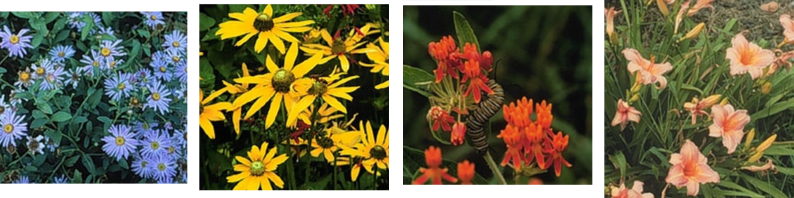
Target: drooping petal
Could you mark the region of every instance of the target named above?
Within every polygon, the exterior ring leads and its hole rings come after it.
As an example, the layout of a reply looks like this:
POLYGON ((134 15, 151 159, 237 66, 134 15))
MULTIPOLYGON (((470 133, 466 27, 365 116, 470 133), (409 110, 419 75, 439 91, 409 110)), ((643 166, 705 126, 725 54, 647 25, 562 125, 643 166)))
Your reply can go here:
POLYGON ((266 172, 267 177, 271 180, 272 180, 273 184, 280 188, 283 188, 284 183, 282 179, 279 176, 272 172, 266 172))
POLYGON ((201 129, 204 130, 205 134, 207 134, 210 139, 214 139, 215 137, 214 128, 211 122, 207 119, 200 118, 199 121, 201 129))
MULTIPOLYGON (((267 34, 270 32, 260 32, 258 36, 258 38, 255 44, 255 48, 254 48, 257 53, 260 53, 266 46, 270 37, 267 34)), ((283 51, 282 52, 283 54, 283 51)))
POLYGON ((307 73, 314 69, 315 67, 319 62, 322 58, 322 54, 317 53, 313 55, 308 59, 304 61, 296 66, 291 70, 293 74, 296 78, 300 78, 304 76, 307 73))

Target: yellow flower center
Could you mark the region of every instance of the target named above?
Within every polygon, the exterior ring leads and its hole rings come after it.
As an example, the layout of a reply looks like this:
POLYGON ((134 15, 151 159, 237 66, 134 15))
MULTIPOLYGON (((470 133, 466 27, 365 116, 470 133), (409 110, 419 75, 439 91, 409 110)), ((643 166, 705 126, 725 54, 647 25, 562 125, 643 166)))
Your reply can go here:
POLYGON ((40 67, 36 69, 36 74, 40 75, 38 76, 43 76, 45 73, 45 71, 43 67, 40 67))
POLYGON ((94 61, 93 63, 93 67, 99 67, 100 66, 100 62, 98 61, 94 61))
POLYGON ((154 15, 150 15, 150 19, 152 20, 156 20, 158 18, 154 15))
POLYGON ((123 90, 125 88, 125 84, 123 83, 119 83, 118 85, 118 89, 121 90, 123 90))
POLYGON ((375 159, 380 160, 385 159, 387 156, 388 158, 388 154, 385 149, 385 148, 380 145, 376 145, 371 149, 370 150, 370 156, 375 159))
POLYGON ((10 42, 13 44, 17 44, 19 41, 19 37, 16 35, 12 35, 10 39, 10 42))
POLYGON ((125 141, 124 137, 120 136, 117 136, 115 141, 118 146, 120 146, 124 145, 125 141))
POLYGON ((148 163, 148 161, 142 161, 141 164, 141 168, 145 168, 148 163))
POLYGON ((138 105, 139 104, 139 100, 137 98, 133 98, 132 100, 132 104, 134 105, 138 105))
POLYGON ((342 54, 346 52, 347 46, 341 38, 337 38, 337 39, 333 41, 332 47, 331 52, 332 50, 332 54, 342 54))
POLYGON ((58 54, 58 57, 64 57, 65 55, 66 54, 62 51, 61 50, 58 54))
POLYGON ((110 49, 105 47, 106 48, 102 48, 101 51, 101 55, 106 57, 110 55, 111 51, 110 49))
POLYGON ((160 98, 160 94, 156 92, 152 93, 152 99, 156 101, 158 101, 160 98))
POLYGON ((113 69, 115 66, 117 62, 114 60, 115 61, 111 61, 109 64, 110 69, 113 69))
POLYGON ((47 75, 47 81, 50 82, 54 82, 56 77, 56 76, 51 73, 47 75))
POLYGON ((295 81, 295 77, 291 72, 284 69, 278 69, 273 75, 272 80, 272 84, 274 88, 277 92, 284 93, 288 93, 290 90, 290 85, 295 81))
POLYGON ((13 131, 14 127, 14 126, 10 124, 6 124, 4 127, 4 130, 6 134, 10 134, 13 131))
POLYGON ((317 139, 317 142, 319 146, 323 148, 328 149, 334 146, 334 143, 332 139, 327 137, 324 137, 317 139))
POLYGON ((254 21, 253 25, 258 31, 263 32, 269 31, 274 27, 274 23, 269 15, 268 15, 264 13, 260 13, 254 21))
POLYGON ((175 151, 174 147, 168 147, 168 150, 169 154, 173 154, 175 151))
POLYGON ((21 72, 20 73, 19 80, 24 82, 30 80, 30 74, 27 72, 23 71, 21 72))
POLYGON ((159 69, 162 73, 166 72, 166 67, 165 66, 161 66, 159 69))
POLYGON ((178 56, 173 56, 172 60, 174 61, 172 62, 179 62, 180 61, 180 57, 178 56))
POLYGON ((152 141, 150 144, 150 146, 153 150, 157 150, 158 149, 160 145, 159 146, 159 142, 155 141, 152 141))
POLYGON ((180 43, 176 41, 175 40, 172 44, 173 47, 180 47, 180 43))
POLYGON ((265 164, 260 161, 255 161, 251 163, 250 170, 252 176, 262 176, 265 172, 265 164))
POLYGON ((321 95, 326 93, 328 88, 327 86, 328 86, 326 82, 322 80, 315 80, 315 81, 312 86, 308 91, 309 94, 317 95, 321 95))
POLYGON ((165 164, 163 163, 159 163, 157 167, 159 171, 163 171, 167 168, 165 164))

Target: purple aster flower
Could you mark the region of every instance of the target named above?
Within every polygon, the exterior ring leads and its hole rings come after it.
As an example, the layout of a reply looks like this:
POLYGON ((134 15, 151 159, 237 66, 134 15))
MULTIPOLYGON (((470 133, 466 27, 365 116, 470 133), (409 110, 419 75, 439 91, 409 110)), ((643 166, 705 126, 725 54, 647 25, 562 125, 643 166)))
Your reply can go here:
POLYGON ((33 63, 31 67, 33 71, 32 76, 31 74, 32 79, 36 80, 45 78, 51 69, 52 67, 52 63, 51 61, 47 59, 42 59, 39 65, 34 64, 33 63))
POLYGON ((33 183, 31 182, 29 177, 27 176, 21 176, 17 179, 19 180, 13 181, 14 184, 29 184, 33 183))
POLYGON ((107 58, 111 56, 117 57, 118 56, 123 56, 127 54, 123 51, 123 46, 119 46, 119 44, 123 41, 121 40, 116 40, 115 42, 106 40, 103 40, 101 45, 100 48, 100 53, 103 57, 107 58))
POLYGON ((184 61, 183 63, 177 65, 177 66, 174 72, 174 75, 179 78, 179 79, 182 84, 186 84, 187 82, 188 73, 187 72, 187 65, 184 61))
POLYGON ((164 23, 162 12, 141 12, 141 14, 143 14, 145 18, 145 24, 149 26, 153 29, 156 29, 157 24, 161 25, 165 25, 165 21, 164 23))
POLYGON ((171 145, 170 137, 166 133, 162 133, 160 130, 156 130, 152 133, 148 133, 144 140, 140 145, 144 147, 141 150, 143 156, 148 157, 159 155, 166 155, 170 153, 168 148, 172 146, 171 145))
POLYGON ((155 80, 153 79, 152 70, 151 70, 147 68, 140 68, 139 70, 135 72, 135 75, 130 79, 131 83, 133 83, 138 87, 148 87, 152 85, 152 84, 155 80))
POLYGON ((165 61, 169 58, 166 53, 167 52, 160 50, 162 51, 157 51, 153 53, 151 58, 154 60, 158 60, 165 61))
POLYGON ((176 160, 164 155, 156 155, 151 158, 153 163, 152 164, 154 169, 154 173, 153 178, 159 182, 157 183, 172 183, 173 179, 176 174, 176 160))
POLYGON ((150 133, 154 133, 158 131, 155 128, 159 126, 159 123, 137 122, 134 125, 133 129, 138 135, 137 139, 141 139, 141 140, 150 133))
POLYGON ((106 70, 114 71, 114 70, 116 67, 117 66, 124 63, 124 60, 120 58, 118 59, 112 56, 108 57, 105 57, 102 62, 102 67, 105 68, 106 68, 106 70))
POLYGON ((104 27, 101 25, 98 26, 99 30, 99 34, 105 34, 110 36, 114 36, 115 32, 114 31, 111 27, 104 27))
POLYGON ((45 135, 45 140, 46 148, 47 148, 52 152, 56 152, 54 151, 58 148, 59 144, 57 143, 52 139, 46 136, 45 135))
POLYGON ((25 36, 24 34, 28 32, 28 29, 23 29, 17 34, 12 34, 8 27, 4 26, 3 32, 0 32, 0 37, 4 40, 0 43, 0 47, 4 48, 9 50, 9 56, 14 57, 23 57, 27 53, 25 48, 32 48, 32 45, 30 45, 31 39, 34 36, 30 35, 25 36))
POLYGON ((29 99, 20 97, 18 98, 13 96, 16 94, 24 91, 20 88, 18 89, 14 89, 10 91, 9 96, 9 100, 11 104, 12 108, 13 111, 17 111, 17 106, 19 106, 20 105, 22 101, 29 101, 27 100, 29 99))
POLYGON ((106 143, 101 147, 109 156, 117 158, 117 160, 126 159, 130 154, 134 152, 139 143, 134 137, 135 133, 131 131, 130 127, 123 125, 113 125, 108 131, 112 134, 107 136, 101 139, 106 143))
POLYGON ((12 111, 11 105, 8 103, 5 97, 5 95, 0 95, 0 114, 4 113, 6 111, 12 111))
POLYGON ((118 75, 105 79, 104 84, 105 90, 105 94, 113 100, 117 101, 121 99, 129 97, 132 89, 132 85, 128 81, 131 75, 126 73, 118 72, 118 75))
POLYGON ((155 172, 155 166, 152 159, 150 158, 146 158, 142 157, 139 155, 135 155, 134 160, 133 160, 131 165, 132 171, 138 175, 139 176, 143 178, 149 179, 153 177, 155 172))
POLYGON ((150 66, 153 68, 154 72, 154 76, 161 80, 170 80, 172 73, 169 68, 167 62, 160 59, 153 59, 151 63, 150 61, 150 66))
POLYGON ((169 102, 172 100, 167 97, 172 94, 163 86, 162 86, 160 82, 154 82, 153 85, 149 87, 149 91, 151 92, 148 97, 145 105, 144 106, 144 110, 148 108, 155 109, 153 110, 158 111, 162 114, 165 114, 171 111, 169 109, 169 102))
POLYGON ((72 46, 68 46, 60 45, 50 50, 49 54, 52 58, 53 61, 58 62, 62 62, 67 59, 72 57, 74 55, 75 51, 72 46))
POLYGON ((85 64, 81 69, 82 72, 89 77, 98 76, 102 73, 105 68, 102 68, 103 59, 102 55, 97 52, 96 50, 91 50, 89 56, 88 53, 82 55, 81 63, 85 64), (101 73, 94 73, 95 71, 100 72, 101 73))
POLYGON ((186 149, 187 143, 187 137, 185 131, 187 130, 175 130, 174 133, 171 138, 171 141, 173 145, 177 145, 182 149, 186 149))
POLYGON ((52 178, 54 179, 54 183, 62 184, 64 183, 68 183, 68 178, 65 176, 67 175, 61 174, 61 176, 52 178))
MULTIPOLYGON (((42 65, 44 66, 46 65, 45 69, 48 71, 46 73, 40 87, 43 90, 52 90, 57 88, 63 85, 63 75, 65 74, 64 69, 62 66, 55 66, 50 63, 45 64, 45 62, 50 62, 50 61, 46 59, 42 61, 42 65)), ((38 70, 36 73, 38 74, 38 70)))
POLYGON ((71 12, 69 13, 68 22, 69 26, 78 30, 79 31, 86 25, 85 22, 82 21, 83 13, 84 12, 71 12))
POLYGON ((77 88, 78 84, 81 80, 81 73, 77 68, 73 68, 67 71, 66 71, 64 76, 66 77, 65 82, 65 84, 66 86, 71 85, 75 89, 77 88))
POLYGON ((185 59, 183 54, 179 52, 177 48, 170 48, 165 50, 167 59, 170 65, 174 66, 178 66, 180 64, 186 64, 186 59, 185 59))
POLYGON ((36 155, 37 151, 40 154, 44 154, 43 151, 43 150, 46 146, 47 145, 43 142, 41 141, 45 138, 40 135, 39 135, 34 138, 31 137, 33 136, 27 136, 28 140, 27 145, 29 152, 31 152, 32 155, 36 155))
POLYGON ((16 140, 27 136, 27 123, 23 122, 25 115, 18 116, 15 111, 4 111, 0 117, 0 124, 2 124, 2 132, 0 132, 0 144, 2 147, 6 147, 10 145, 16 146, 16 140))
POLYGON ((173 49, 180 53, 180 54, 185 55, 186 53, 187 39, 185 34, 183 34, 178 30, 172 30, 174 31, 170 34, 165 35, 165 41, 162 46, 167 48, 168 49, 173 49))
POLYGON ((20 89, 26 88, 32 84, 33 83, 32 74, 30 71, 30 68, 27 68, 23 71, 18 71, 18 81, 14 83, 14 87, 15 86, 20 89))

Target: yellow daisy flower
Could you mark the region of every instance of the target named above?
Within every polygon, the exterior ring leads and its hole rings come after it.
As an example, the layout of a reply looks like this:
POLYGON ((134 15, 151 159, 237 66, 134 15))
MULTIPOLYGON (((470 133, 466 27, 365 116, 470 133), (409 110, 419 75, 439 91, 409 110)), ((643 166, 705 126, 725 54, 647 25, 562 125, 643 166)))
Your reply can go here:
MULTIPOLYGON (((309 119, 314 114, 313 110, 315 109, 313 104, 305 110, 298 115, 298 119, 308 124, 312 123, 312 120, 317 120, 317 123, 322 124, 328 123, 331 120, 339 118, 345 116, 341 114, 334 114, 340 110, 330 107, 328 103, 323 103, 318 110, 315 119, 309 119)), ((293 126, 297 123, 291 123, 291 126, 293 126)))
POLYGON ((360 29, 360 33, 354 29, 347 36, 347 40, 342 40, 342 38, 332 38, 329 32, 325 29, 322 30, 321 35, 323 39, 328 45, 314 44, 304 44, 301 50, 308 54, 322 54, 326 56, 319 62, 322 64, 337 57, 344 72, 348 71, 349 67, 349 63, 347 54, 352 53, 365 53, 370 51, 371 49, 366 48, 360 49, 356 49, 358 48, 367 42, 359 42, 363 37, 380 32, 379 30, 371 30, 376 24, 368 23, 360 29))
MULTIPOLYGON (((351 147, 341 146, 342 148, 341 154, 355 157, 356 156, 363 158, 360 166, 354 166, 353 171, 360 171, 354 169, 360 169, 361 165, 370 173, 380 175, 380 171, 376 173, 373 169, 376 165, 379 170, 387 170, 389 166, 389 136, 387 128, 383 125, 381 125, 377 133, 377 139, 375 136, 370 122, 368 121, 365 129, 363 120, 361 121, 359 127, 360 136, 364 141, 351 147)), ((356 177, 352 179, 355 181, 356 177)))
POLYGON ((257 53, 263 50, 269 41, 278 49, 281 54, 285 54, 285 46, 282 39, 289 42, 299 42, 299 40, 287 32, 305 32, 313 29, 307 25, 315 23, 313 20, 307 20, 296 22, 286 22, 303 14, 301 12, 289 13, 279 17, 274 17, 272 6, 268 4, 262 13, 257 13, 253 8, 247 8, 241 13, 229 13, 229 17, 236 19, 224 22, 219 25, 220 29, 214 35, 220 35, 222 40, 246 35, 236 42, 234 46, 239 46, 243 44, 253 36, 259 34, 255 45, 255 49, 257 53))
POLYGON ((234 81, 238 83, 248 83, 257 85, 234 100, 232 108, 238 108, 256 99, 258 100, 249 108, 244 118, 247 119, 262 108, 272 97, 272 101, 266 117, 266 129, 272 125, 282 105, 282 101, 289 113, 295 100, 293 93, 290 92, 290 88, 294 81, 301 78, 318 64, 323 54, 316 54, 298 65, 294 65, 297 55, 298 43, 292 43, 286 55, 283 67, 279 68, 268 54, 266 61, 266 67, 269 73, 260 75, 237 78, 234 81))
MULTIPOLYGON (((228 83, 224 79, 223 84, 227 87, 222 88, 232 95, 245 93, 248 91, 249 83, 233 84, 228 83)), ((237 107, 235 108, 230 108, 233 112, 233 123, 235 131, 239 136, 240 125, 239 123, 241 118, 242 107, 237 107)), ((248 77, 250 76, 247 65, 243 62, 242 67, 243 77, 248 77)))
POLYGON ((301 79, 295 82, 293 87, 302 97, 288 114, 287 123, 294 123, 298 117, 298 115, 310 106, 314 102, 317 97, 322 97, 323 101, 341 112, 346 114, 347 112, 345 106, 338 100, 335 97, 341 98, 352 102, 353 98, 348 94, 360 88, 359 86, 351 87, 338 87, 341 85, 351 80, 358 78, 360 76, 353 76, 342 79, 333 83, 334 75, 331 77, 317 79, 313 78, 307 78, 301 79))
MULTIPOLYGON (((373 50, 366 53, 368 59, 374 63, 367 63, 359 62, 360 65, 366 67, 372 67, 370 73, 376 73, 380 72, 383 76, 389 76, 389 43, 384 41, 382 36, 378 40, 380 47, 372 43, 367 44, 367 48, 373 50)), ((388 80, 380 84, 375 86, 376 89, 383 89, 389 87, 388 80)))
POLYGON ((214 121, 220 121, 225 120, 225 115, 220 111, 231 108, 232 104, 228 102, 221 102, 206 106, 204 106, 225 91, 217 91, 209 96, 205 99, 202 91, 200 91, 200 116, 199 123, 202 130, 206 133, 211 140, 215 138, 214 128, 211 122, 214 121))
POLYGON ((325 136, 315 137, 315 141, 312 141, 311 145, 313 149, 310 153, 313 157, 317 157, 322 153, 327 162, 334 162, 334 155, 333 153, 340 149, 337 145, 344 145, 351 146, 354 144, 361 142, 361 137, 359 133, 354 133, 350 132, 344 133, 339 133, 335 134, 328 131, 325 136))
POLYGON ((277 147, 271 148, 269 151, 265 152, 268 146, 268 142, 263 142, 261 148, 254 145, 251 150, 247 153, 249 160, 241 156, 235 156, 235 158, 240 164, 234 165, 234 171, 241 173, 227 177, 227 182, 231 183, 238 182, 235 186, 233 190, 259 190, 261 185, 262 190, 272 190, 271 181, 279 188, 283 188, 284 183, 280 177, 276 174, 274 172, 280 164, 284 163, 288 158, 285 153, 275 157, 277 151, 277 147))

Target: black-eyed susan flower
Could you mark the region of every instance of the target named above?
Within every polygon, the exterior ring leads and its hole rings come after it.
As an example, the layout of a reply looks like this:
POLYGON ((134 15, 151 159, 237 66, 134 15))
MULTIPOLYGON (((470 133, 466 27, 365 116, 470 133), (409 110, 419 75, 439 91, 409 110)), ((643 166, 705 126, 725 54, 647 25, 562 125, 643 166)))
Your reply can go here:
POLYGON ((225 120, 225 116, 221 111, 226 110, 231 108, 232 104, 228 102, 220 102, 210 105, 204 106, 211 101, 223 92, 217 91, 205 99, 203 92, 200 91, 200 114, 199 123, 202 130, 206 133, 211 140, 215 138, 214 128, 211 122, 225 120))
POLYGON ((351 147, 356 144, 361 142, 361 137, 359 133, 351 132, 337 133, 333 133, 329 129, 325 135, 326 136, 321 136, 315 137, 315 141, 312 141, 312 149, 310 153, 313 157, 318 157, 321 153, 327 162, 334 162, 334 152, 338 151, 341 148, 337 145, 344 145, 348 147, 351 147))
POLYGON ((366 43, 366 41, 360 42, 363 37, 380 32, 380 30, 374 29, 376 25, 372 23, 368 23, 360 29, 351 30, 344 41, 338 34, 332 38, 329 32, 325 29, 321 30, 321 35, 323 39, 328 45, 316 44, 306 44, 300 49, 308 54, 322 54, 326 56, 320 61, 321 64, 337 57, 344 72, 348 71, 349 67, 349 62, 347 54, 366 53, 372 51, 372 49, 365 48, 357 49, 358 48, 366 43))
POLYGON ((359 132, 362 139, 362 143, 356 144, 352 147, 342 146, 343 150, 340 154, 363 158, 361 164, 369 173, 373 174, 380 175, 380 170, 387 170, 389 167, 389 138, 388 129, 383 125, 380 126, 376 136, 370 122, 367 120, 366 129, 363 121, 361 121, 359 127, 359 132), (377 167, 379 172, 377 172, 372 168, 377 167))
POLYGON ((339 87, 343 84, 351 80, 358 78, 358 76, 352 76, 333 82, 341 75, 345 73, 340 73, 338 74, 333 74, 329 77, 313 78, 306 78, 298 80, 294 83, 293 88, 301 98, 292 108, 293 108, 289 113, 287 123, 293 123, 297 119, 299 114, 309 107, 318 97, 321 97, 325 103, 345 114, 347 113, 345 106, 338 100, 335 97, 344 99, 352 102, 353 98, 348 94, 360 88, 359 86, 349 87, 339 87))
POLYGON ((314 24, 314 20, 307 20, 296 22, 287 22, 301 15, 301 12, 290 13, 277 17, 274 16, 272 6, 268 4, 262 13, 257 13, 253 8, 247 8, 241 13, 230 13, 229 17, 236 19, 224 22, 219 25, 220 29, 214 35, 220 35, 222 40, 246 35, 236 42, 234 46, 239 46, 243 44, 255 35, 259 35, 255 44, 255 49, 257 53, 263 50, 269 41, 277 48, 282 55, 285 51, 285 46, 282 40, 290 42, 299 42, 299 40, 287 32, 305 32, 313 29, 307 25, 314 24))
MULTIPOLYGON (((223 84, 226 86, 219 91, 223 90, 233 95, 240 94, 244 93, 248 91, 249 83, 233 84, 228 83, 224 79, 223 84)), ((233 124, 236 134, 239 134, 241 117, 242 107, 228 109, 233 111, 233 116, 232 120, 233 124)), ((248 77, 250 76, 247 65, 243 62, 242 67, 243 77, 248 77)))
POLYGON ((298 43, 292 43, 287 53, 283 67, 278 66, 268 54, 266 61, 266 67, 269 73, 253 76, 237 78, 234 82, 255 84, 257 85, 234 100, 232 108, 238 108, 256 99, 257 100, 249 109, 246 113, 244 119, 248 118, 258 111, 269 101, 271 101, 270 109, 267 113, 266 122, 266 129, 270 127, 274 122, 279 110, 282 106, 282 101, 289 112, 295 102, 294 96, 291 92, 290 88, 295 80, 301 78, 318 64, 323 54, 316 54, 298 65, 294 65, 297 55, 298 43))
MULTIPOLYGON (((366 67, 373 67, 369 72, 376 73, 380 72, 384 76, 389 76, 389 43, 383 40, 383 36, 378 39, 379 46, 372 43, 367 44, 367 49, 371 49, 371 51, 366 53, 366 55, 370 61, 374 63, 369 63, 359 62, 360 65, 366 67)), ((382 83, 375 86, 376 89, 381 89, 388 88, 389 84, 388 79, 382 83)))
POLYGON ((272 190, 271 181, 279 188, 283 188, 284 183, 282 179, 274 172, 278 166, 287 160, 289 158, 284 154, 280 154, 279 156, 275 157, 278 151, 277 147, 272 148, 266 152, 268 146, 268 142, 263 142, 261 147, 253 146, 251 150, 247 153, 248 159, 241 156, 236 156, 235 158, 240 164, 234 165, 234 170, 240 173, 227 177, 227 182, 232 183, 237 182, 233 190, 259 190, 261 185, 262 190, 272 190))

